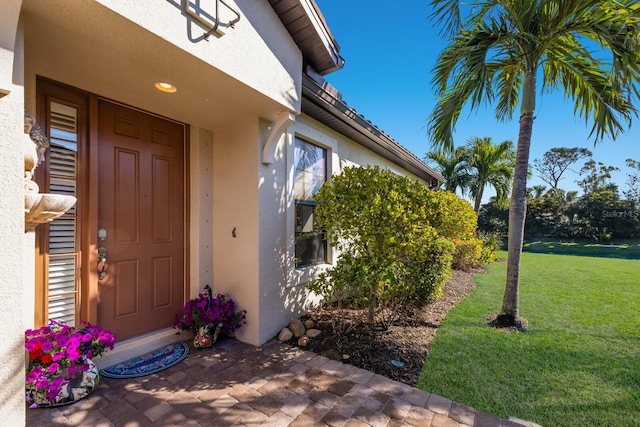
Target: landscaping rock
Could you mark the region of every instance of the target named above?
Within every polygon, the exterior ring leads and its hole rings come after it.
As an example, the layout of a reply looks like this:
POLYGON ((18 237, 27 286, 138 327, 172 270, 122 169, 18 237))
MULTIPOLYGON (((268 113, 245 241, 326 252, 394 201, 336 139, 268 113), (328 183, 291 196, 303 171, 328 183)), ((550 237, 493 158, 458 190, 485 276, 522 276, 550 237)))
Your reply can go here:
POLYGON ((282 342, 285 342, 289 340, 293 337, 293 335, 292 331, 288 328, 283 328, 278 335, 277 339, 282 342))
POLYGON ((322 331, 318 329, 309 329, 306 331, 306 335, 311 338, 314 338, 321 334, 322 331))
POLYGON ((304 321, 304 325, 307 330, 315 327, 315 322, 312 320, 310 319, 308 319, 304 321))
POLYGON ((309 340, 309 337, 305 335, 302 335, 298 340, 298 344, 300 347, 304 347, 308 344, 309 340))
POLYGON ((290 322, 289 328, 293 334, 293 336, 297 338, 302 336, 306 333, 306 329, 303 324, 299 319, 295 319, 290 322))

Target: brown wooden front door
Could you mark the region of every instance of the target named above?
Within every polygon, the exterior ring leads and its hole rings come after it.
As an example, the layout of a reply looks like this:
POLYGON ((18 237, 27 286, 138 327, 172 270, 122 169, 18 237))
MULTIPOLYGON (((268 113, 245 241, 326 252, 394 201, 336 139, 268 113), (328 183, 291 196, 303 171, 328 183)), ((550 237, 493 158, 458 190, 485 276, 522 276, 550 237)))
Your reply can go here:
POLYGON ((99 100, 99 137, 98 228, 105 231, 98 244, 106 253, 106 266, 103 277, 98 281, 98 324, 115 333, 119 340, 172 325, 176 314, 183 308, 185 279, 185 193, 184 160, 185 128, 186 126, 103 100, 99 100))

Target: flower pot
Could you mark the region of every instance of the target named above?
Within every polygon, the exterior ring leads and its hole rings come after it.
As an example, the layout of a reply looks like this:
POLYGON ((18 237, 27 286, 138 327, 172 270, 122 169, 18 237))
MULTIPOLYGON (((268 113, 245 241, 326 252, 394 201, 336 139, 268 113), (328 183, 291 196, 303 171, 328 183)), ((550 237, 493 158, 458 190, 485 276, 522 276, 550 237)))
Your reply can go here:
POLYGON ((30 407, 49 407, 65 405, 73 403, 89 395, 95 388, 99 381, 99 369, 91 359, 83 357, 80 363, 88 365, 88 370, 77 373, 73 378, 65 378, 68 383, 62 387, 57 396, 52 400, 48 400, 46 396, 46 388, 37 388, 27 389, 27 395, 33 399, 26 399, 33 402, 30 407))
POLYGON ((203 349, 211 347, 213 343, 212 340, 212 336, 208 328, 202 327, 194 336, 193 343, 194 347, 198 349, 203 349))
POLYGON ((210 348, 216 341, 220 331, 222 327, 222 323, 218 323, 212 333, 211 327, 206 326, 200 327, 194 335, 193 343, 195 348, 200 349, 210 348))

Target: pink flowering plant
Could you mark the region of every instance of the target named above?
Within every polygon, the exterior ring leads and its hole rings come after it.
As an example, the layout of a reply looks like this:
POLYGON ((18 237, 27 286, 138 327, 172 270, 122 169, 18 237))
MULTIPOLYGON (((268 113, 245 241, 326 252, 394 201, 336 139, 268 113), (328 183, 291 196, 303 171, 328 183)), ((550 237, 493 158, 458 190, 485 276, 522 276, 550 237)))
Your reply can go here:
POLYGON ((73 327, 50 319, 50 325, 34 330, 26 330, 25 335, 25 347, 29 355, 29 361, 26 374, 26 400, 30 407, 38 407, 40 402, 54 403, 64 387, 69 384, 69 380, 79 374, 88 370, 90 366, 87 359, 99 356, 109 349, 113 349, 116 337, 110 332, 87 322, 82 322, 80 327, 73 327))
POLYGON ((217 294, 216 297, 212 297, 211 290, 207 285, 204 292, 199 294, 197 298, 187 301, 181 313, 176 315, 176 319, 174 324, 174 328, 186 331, 191 331, 195 336, 202 327, 214 330, 217 325, 221 324, 221 333, 228 336, 233 336, 236 330, 246 323, 246 311, 237 309, 236 303, 231 299, 222 294, 217 294))

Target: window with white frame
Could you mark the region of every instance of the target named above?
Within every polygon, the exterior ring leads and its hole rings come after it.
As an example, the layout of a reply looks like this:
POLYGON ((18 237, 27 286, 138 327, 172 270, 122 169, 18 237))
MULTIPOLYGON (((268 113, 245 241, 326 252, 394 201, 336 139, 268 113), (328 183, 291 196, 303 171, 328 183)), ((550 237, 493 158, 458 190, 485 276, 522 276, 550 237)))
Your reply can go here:
POLYGON ((317 204, 314 200, 314 196, 321 186, 327 180, 327 150, 296 137, 294 147, 294 163, 295 167, 294 186, 295 210, 295 264, 296 268, 321 264, 327 262, 327 243, 324 231, 316 230, 315 209, 317 204))

